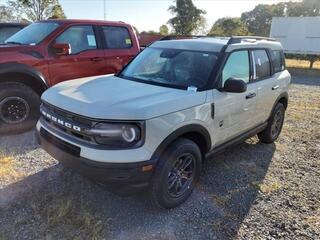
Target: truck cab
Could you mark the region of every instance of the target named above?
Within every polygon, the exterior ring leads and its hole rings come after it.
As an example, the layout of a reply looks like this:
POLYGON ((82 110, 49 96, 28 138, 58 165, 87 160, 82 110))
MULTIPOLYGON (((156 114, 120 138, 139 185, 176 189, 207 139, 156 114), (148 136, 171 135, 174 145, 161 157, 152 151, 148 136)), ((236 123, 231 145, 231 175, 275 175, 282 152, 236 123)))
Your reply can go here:
POLYGON ((48 88, 56 84, 67 80, 93 76, 118 73, 139 51, 139 43, 131 25, 120 22, 115 22, 84 20, 50 20, 33 23, 15 34, 5 41, 4 45, 0 45, 0 134, 17 133, 32 129, 39 117, 40 95, 48 88))

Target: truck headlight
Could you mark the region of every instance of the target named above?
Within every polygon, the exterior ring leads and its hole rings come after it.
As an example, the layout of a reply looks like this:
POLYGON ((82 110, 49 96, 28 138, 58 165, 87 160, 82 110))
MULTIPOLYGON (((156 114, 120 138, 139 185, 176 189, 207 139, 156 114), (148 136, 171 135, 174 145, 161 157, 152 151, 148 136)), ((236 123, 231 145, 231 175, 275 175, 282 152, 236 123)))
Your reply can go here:
POLYGON ((140 147, 143 143, 142 124, 128 123, 98 123, 93 128, 89 130, 89 134, 93 136, 96 142, 99 144, 105 145, 111 148, 117 149, 128 148, 133 148, 140 147))

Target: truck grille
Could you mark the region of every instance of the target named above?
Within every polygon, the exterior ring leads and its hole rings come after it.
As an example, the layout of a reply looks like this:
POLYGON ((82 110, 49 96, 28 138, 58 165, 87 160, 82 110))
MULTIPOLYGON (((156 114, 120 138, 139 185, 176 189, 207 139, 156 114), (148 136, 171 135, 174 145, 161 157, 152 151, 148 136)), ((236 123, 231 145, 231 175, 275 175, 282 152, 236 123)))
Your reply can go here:
POLYGON ((89 142, 94 142, 93 138, 85 133, 85 130, 92 128, 95 123, 92 121, 83 117, 76 115, 43 102, 40 109, 42 119, 50 126, 54 128, 80 140, 83 140, 89 142))

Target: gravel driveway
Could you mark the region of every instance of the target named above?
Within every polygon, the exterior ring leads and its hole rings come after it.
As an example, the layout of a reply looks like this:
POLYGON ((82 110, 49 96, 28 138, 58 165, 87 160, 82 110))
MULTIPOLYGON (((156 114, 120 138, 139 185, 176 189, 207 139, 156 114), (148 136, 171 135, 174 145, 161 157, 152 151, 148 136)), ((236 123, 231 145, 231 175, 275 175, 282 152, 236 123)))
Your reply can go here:
POLYGON ((320 88, 319 79, 294 79, 290 93, 290 102, 282 135, 275 144, 262 144, 254 137, 239 145, 228 149, 208 162, 199 184, 190 198, 184 205, 172 210, 159 210, 151 205, 145 192, 129 197, 120 197, 108 192, 104 188, 93 183, 72 172, 65 170, 53 159, 37 146, 32 132, 21 135, 0 138, 0 239, 153 239, 320 239, 320 88))

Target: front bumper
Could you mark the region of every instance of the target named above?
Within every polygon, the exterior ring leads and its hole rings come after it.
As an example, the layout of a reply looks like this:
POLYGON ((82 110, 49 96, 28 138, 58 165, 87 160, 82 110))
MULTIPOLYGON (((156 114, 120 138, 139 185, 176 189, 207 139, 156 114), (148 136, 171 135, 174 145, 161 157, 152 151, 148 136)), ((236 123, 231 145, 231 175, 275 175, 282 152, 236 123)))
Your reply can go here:
POLYGON ((151 179, 152 173, 156 163, 156 159, 141 162, 125 163, 107 163, 97 162, 80 156, 80 148, 58 138, 43 128, 41 127, 36 133, 37 139, 42 148, 48 152, 53 157, 59 161, 64 166, 72 169, 84 176, 90 179, 107 185, 116 190, 121 187, 119 191, 146 187, 151 179))

